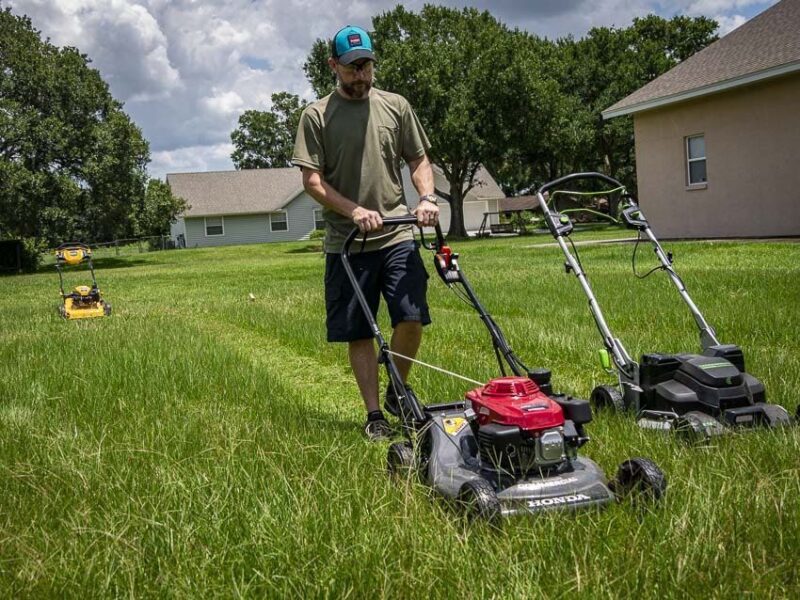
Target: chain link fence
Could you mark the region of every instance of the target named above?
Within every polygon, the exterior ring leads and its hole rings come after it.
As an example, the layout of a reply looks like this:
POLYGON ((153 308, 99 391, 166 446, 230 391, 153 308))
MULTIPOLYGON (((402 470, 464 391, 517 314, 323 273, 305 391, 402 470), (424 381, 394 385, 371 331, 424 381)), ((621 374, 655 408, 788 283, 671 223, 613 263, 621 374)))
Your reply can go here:
POLYGON ((99 256, 120 256, 164 250, 175 249, 181 247, 168 235, 157 236, 121 239, 109 242, 93 243, 87 244, 92 250, 94 255, 99 256))
MULTIPOLYGON (((183 248, 185 245, 175 241, 168 235, 134 238, 128 238, 115 240, 108 242, 86 243, 92 251, 92 256, 94 260, 136 255, 150 252, 183 248)), ((50 249, 41 255, 40 268, 50 267, 55 264, 55 249, 50 249)))

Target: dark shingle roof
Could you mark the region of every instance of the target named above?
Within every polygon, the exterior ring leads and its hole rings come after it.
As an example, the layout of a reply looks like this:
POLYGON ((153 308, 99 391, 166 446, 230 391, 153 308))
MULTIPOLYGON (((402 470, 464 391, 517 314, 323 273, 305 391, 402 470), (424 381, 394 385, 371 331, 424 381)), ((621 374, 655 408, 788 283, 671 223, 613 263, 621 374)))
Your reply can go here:
POLYGON ((190 205, 190 209, 183 215, 190 217, 242 214, 251 214, 273 212, 281 209, 303 191, 301 171, 295 167, 288 168, 256 169, 210 172, 167 174, 167 181, 174 195, 184 198, 190 205))
MULTIPOLYGON (((189 217, 266 213, 281 210, 303 191, 301 170, 296 167, 260 169, 167 174, 167 181, 174 195, 184 198, 191 206, 183 215, 189 217)), ((503 198, 503 192, 486 169, 481 166, 476 173, 476 186, 467 194, 466 200, 503 198)), ((441 169, 434 164, 433 169, 436 188, 448 191, 449 184, 441 169)))
POLYGON ((604 118, 611 118, 730 88, 794 71, 800 71, 800 0, 783 0, 710 45, 607 109, 603 113, 604 118))

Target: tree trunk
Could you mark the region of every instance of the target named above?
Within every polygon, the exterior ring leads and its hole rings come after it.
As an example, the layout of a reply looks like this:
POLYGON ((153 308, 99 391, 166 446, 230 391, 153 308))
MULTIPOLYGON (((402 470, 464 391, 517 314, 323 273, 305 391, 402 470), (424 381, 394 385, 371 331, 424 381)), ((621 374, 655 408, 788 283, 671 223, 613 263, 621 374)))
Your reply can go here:
POLYGON ((468 237, 464 222, 463 200, 462 189, 462 183, 459 178, 458 182, 450 181, 450 209, 451 215, 448 233, 448 238, 455 239, 468 237))

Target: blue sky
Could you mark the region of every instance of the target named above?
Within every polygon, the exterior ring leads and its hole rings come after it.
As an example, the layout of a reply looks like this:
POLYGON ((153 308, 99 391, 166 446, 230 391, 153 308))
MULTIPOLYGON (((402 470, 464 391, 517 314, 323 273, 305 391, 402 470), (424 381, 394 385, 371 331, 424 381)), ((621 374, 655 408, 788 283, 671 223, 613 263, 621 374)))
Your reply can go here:
MULTIPOLYGON (((150 143, 152 161, 149 167, 151 175, 162 178, 169 172, 232 169, 230 135, 244 109, 269 109, 271 93, 285 90, 313 99, 301 65, 316 38, 329 37, 343 24, 354 24, 369 28, 372 16, 393 8, 399 1, 297 0, 0 0, 0 6, 10 6, 16 14, 27 14, 38 29, 55 44, 75 46, 88 55, 150 143)), ((677 14, 715 18, 723 35, 776 2, 769 0, 483 0, 476 2, 438 2, 447 6, 485 8, 506 24, 552 39, 570 34, 579 38, 594 26, 627 27, 635 17, 653 13, 669 18, 677 14)), ((425 2, 413 1, 403 3, 408 10, 418 10, 425 2)))

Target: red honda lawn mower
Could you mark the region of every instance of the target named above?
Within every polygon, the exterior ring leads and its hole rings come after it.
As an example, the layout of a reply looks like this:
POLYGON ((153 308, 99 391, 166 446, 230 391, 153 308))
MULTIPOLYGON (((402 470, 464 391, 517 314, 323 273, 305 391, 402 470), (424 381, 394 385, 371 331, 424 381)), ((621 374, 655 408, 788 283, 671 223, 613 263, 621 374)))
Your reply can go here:
MULTIPOLYGON (((342 261, 378 345, 380 363, 384 365, 400 407, 401 429, 407 440, 392 443, 388 450, 388 470, 391 475, 413 474, 439 494, 462 505, 469 515, 492 520, 505 516, 536 513, 550 509, 599 507, 622 497, 632 496, 657 501, 666 493, 666 477, 650 459, 634 458, 624 461, 610 483, 597 464, 577 452, 589 440, 583 428, 592 418, 589 402, 552 392, 550 370, 528 369, 513 352, 500 329, 481 304, 458 264, 458 256, 445 245, 441 231, 437 226, 434 245, 436 271, 447 285, 458 290, 477 312, 489 331, 503 376, 468 391, 463 399, 453 402, 423 405, 411 388, 403 383, 388 344, 383 336, 360 288, 350 263, 350 247, 360 232, 354 228, 345 242, 342 261)), ((416 216, 384 218, 384 226, 416 224, 416 216)))

